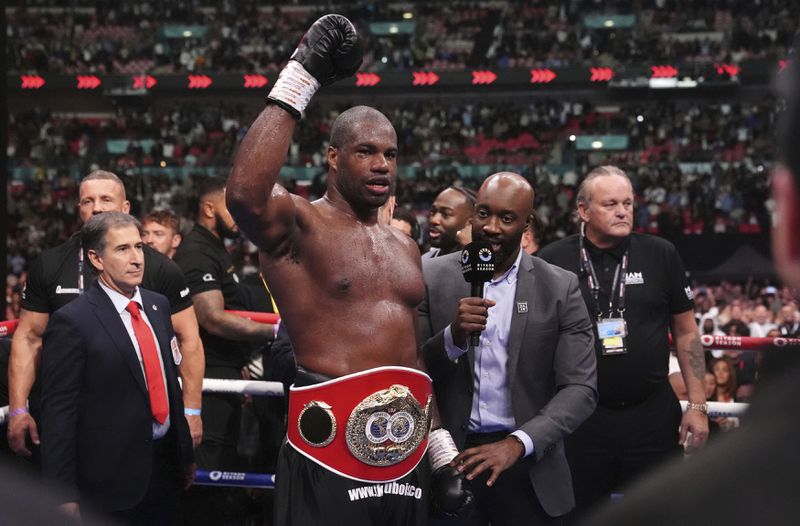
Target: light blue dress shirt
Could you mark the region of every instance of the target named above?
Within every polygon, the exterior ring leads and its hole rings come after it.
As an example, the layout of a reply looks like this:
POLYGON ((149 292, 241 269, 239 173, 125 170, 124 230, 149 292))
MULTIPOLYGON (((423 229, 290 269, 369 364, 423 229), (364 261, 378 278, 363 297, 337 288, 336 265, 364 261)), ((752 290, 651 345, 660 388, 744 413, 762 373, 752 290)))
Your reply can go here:
MULTIPOLYGON (((508 340, 513 313, 518 274, 522 251, 520 250, 515 261, 509 270, 501 276, 484 284, 484 298, 497 302, 489 310, 486 328, 481 334, 479 346, 475 350, 475 364, 473 372, 474 393, 468 428, 470 432, 488 433, 512 429, 516 427, 512 409, 510 387, 508 383, 507 367, 508 357, 508 340)), ((468 351, 454 344, 450 325, 444 332, 445 349, 451 361, 456 361, 468 351)), ((521 429, 510 433, 519 438, 525 446, 525 456, 532 454, 534 450, 533 439, 521 429)))
MULTIPOLYGON (((146 386, 147 381, 140 349, 134 332, 130 312, 126 309, 130 301, 135 301, 138 305, 142 318, 151 330, 158 352, 164 384, 165 392, 168 392, 165 374, 165 369, 158 339, 148 318, 142 300, 138 286, 132 298, 128 298, 116 291, 110 288, 99 278, 98 283, 110 298, 126 329, 137 355, 146 386)), ((153 439, 160 439, 166 435, 170 426, 169 412, 164 424, 160 424, 152 418, 153 439)), ((169 406, 169 397, 167 397, 168 408, 169 406)))

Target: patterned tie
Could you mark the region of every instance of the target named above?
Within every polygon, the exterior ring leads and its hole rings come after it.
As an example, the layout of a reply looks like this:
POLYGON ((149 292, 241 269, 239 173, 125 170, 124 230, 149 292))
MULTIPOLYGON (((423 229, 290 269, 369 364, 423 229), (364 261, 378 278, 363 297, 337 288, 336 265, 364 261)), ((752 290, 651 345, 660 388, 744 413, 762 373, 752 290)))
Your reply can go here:
POLYGON ((168 415, 168 405, 161 365, 158 354, 158 350, 151 330, 141 316, 137 302, 131 301, 126 308, 131 315, 133 329, 142 357, 153 417, 160 424, 164 424, 168 415))

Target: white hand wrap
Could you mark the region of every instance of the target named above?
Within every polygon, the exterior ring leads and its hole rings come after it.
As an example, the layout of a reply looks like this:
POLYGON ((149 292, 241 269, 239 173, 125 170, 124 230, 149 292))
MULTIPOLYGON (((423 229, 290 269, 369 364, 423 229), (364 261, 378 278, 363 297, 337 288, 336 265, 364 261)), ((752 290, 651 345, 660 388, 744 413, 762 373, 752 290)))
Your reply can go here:
POLYGON ((269 98, 279 101, 293 108, 302 114, 313 96, 321 85, 299 62, 290 59, 286 66, 281 72, 269 94, 269 98))
POLYGON ((442 428, 431 431, 429 435, 428 448, 429 461, 433 472, 434 472, 450 463, 458 454, 458 450, 450 433, 442 428))

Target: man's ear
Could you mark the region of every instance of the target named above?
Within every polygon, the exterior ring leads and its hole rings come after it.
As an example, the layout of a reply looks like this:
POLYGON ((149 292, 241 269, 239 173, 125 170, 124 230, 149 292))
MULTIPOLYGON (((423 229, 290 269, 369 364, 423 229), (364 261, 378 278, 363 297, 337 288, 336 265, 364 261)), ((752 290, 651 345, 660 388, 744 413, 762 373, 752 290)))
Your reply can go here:
POLYGON ((588 222, 589 216, 589 207, 587 203, 581 202, 577 204, 577 211, 581 220, 585 223, 588 222))
POLYGON ((215 207, 212 201, 207 199, 201 203, 201 207, 202 215, 209 219, 214 218, 215 214, 215 207))
POLYGON ((335 171, 337 170, 338 156, 338 151, 335 147, 329 146, 327 152, 327 161, 329 168, 335 171))
POLYGON ((122 203, 122 212, 125 213, 129 213, 130 211, 131 206, 130 201, 126 200, 122 203))
POLYGON ((87 256, 92 266, 99 271, 103 270, 102 260, 95 250, 87 250, 87 256))
POLYGON ((182 235, 180 234, 174 234, 172 238, 171 247, 171 248, 175 249, 179 246, 182 241, 182 235))
POLYGON ((785 281, 792 286, 800 286, 800 233, 800 189, 792 173, 784 165, 778 165, 772 173, 772 195, 775 202, 775 222, 772 238, 772 247, 773 255, 777 269, 785 281))

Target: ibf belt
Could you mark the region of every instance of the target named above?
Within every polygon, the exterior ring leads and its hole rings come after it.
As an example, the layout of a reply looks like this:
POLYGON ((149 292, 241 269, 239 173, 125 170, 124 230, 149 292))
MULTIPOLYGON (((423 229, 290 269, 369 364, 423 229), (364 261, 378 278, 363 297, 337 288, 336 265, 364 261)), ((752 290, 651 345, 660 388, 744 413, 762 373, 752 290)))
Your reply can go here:
POLYGON ((409 474, 419 463, 426 452, 430 427, 430 407, 432 396, 432 381, 428 375, 420 371, 403 367, 380 367, 344 376, 315 385, 290 388, 287 438, 290 445, 303 455, 332 472, 351 479, 371 483, 391 482, 409 474))

